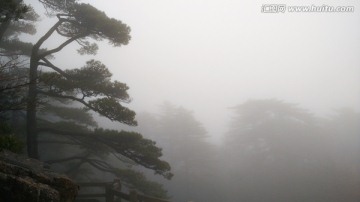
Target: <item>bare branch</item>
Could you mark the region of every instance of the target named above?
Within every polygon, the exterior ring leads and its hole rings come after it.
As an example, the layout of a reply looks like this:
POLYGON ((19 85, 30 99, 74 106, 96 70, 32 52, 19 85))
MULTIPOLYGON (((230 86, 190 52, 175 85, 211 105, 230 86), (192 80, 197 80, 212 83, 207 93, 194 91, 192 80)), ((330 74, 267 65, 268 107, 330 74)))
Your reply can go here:
POLYGON ((59 46, 58 47, 51 50, 49 50, 40 54, 39 57, 39 58, 43 59, 45 56, 50 55, 54 53, 58 52, 64 48, 66 46, 77 39, 84 37, 88 34, 86 33, 81 33, 67 40, 59 46))
POLYGON ((48 60, 45 58, 41 58, 41 60, 42 60, 46 63, 38 62, 39 65, 46 66, 51 68, 66 78, 70 79, 70 75, 66 73, 62 70, 54 65, 48 60))
MULTIPOLYGON (((35 45, 34 43, 33 49, 33 53, 38 52, 38 51, 40 47, 52 34, 63 22, 63 20, 60 20, 54 25, 53 26, 44 36, 43 35, 35 45)), ((51 54, 46 54, 48 55, 52 54, 50 53, 51 54)), ((44 57, 43 55, 42 57, 44 57)))
POLYGON ((52 97, 60 98, 69 99, 74 100, 72 101, 77 101, 81 103, 87 107, 95 111, 97 110, 95 109, 90 105, 82 99, 72 96, 65 95, 61 95, 59 94, 46 92, 42 91, 38 91, 38 93, 52 97))
POLYGON ((22 88, 29 85, 28 81, 27 83, 15 85, 16 86, 12 86, 1 88, 0 87, 0 92, 7 91, 8 90, 12 90, 20 88, 22 88))

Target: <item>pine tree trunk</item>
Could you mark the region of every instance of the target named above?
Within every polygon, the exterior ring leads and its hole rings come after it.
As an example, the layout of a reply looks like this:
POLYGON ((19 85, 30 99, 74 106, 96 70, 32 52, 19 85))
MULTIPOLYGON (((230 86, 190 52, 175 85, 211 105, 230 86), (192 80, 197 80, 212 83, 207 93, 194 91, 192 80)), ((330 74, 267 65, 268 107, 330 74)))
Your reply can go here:
POLYGON ((37 84, 37 61, 38 63, 37 54, 37 50, 35 50, 36 47, 34 46, 32 53, 30 62, 29 83, 28 97, 27 108, 27 148, 28 156, 32 158, 38 159, 39 157, 38 153, 37 130, 36 110, 37 84))
POLYGON ((46 39, 48 39, 51 35, 62 22, 58 21, 44 36, 40 38, 38 42, 34 45, 32 49, 30 62, 29 79, 28 99, 27 102, 27 126, 26 124, 27 130, 27 148, 28 156, 32 158, 39 159, 38 147, 37 134, 37 119, 36 115, 37 109, 37 73, 38 63, 40 59, 39 53, 40 47, 46 39))

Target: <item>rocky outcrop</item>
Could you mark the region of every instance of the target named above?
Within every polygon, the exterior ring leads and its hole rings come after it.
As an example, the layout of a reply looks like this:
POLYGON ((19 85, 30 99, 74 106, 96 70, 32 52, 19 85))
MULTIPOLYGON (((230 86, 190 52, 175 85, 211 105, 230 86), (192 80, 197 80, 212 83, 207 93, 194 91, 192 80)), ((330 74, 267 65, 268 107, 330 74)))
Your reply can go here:
POLYGON ((65 176, 53 172, 43 167, 46 167, 42 162, 17 155, 13 153, 4 151, 0 153, 0 202, 71 202, 75 200, 79 187, 71 180, 65 176))

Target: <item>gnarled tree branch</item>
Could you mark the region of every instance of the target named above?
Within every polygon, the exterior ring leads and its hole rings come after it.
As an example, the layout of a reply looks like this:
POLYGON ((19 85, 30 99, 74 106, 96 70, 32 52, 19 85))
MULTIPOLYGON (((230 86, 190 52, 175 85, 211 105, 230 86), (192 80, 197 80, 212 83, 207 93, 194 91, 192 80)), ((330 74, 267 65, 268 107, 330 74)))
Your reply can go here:
POLYGON ((44 52, 39 55, 39 58, 43 59, 45 56, 50 55, 52 54, 60 51, 66 46, 72 42, 80 38, 84 37, 88 35, 88 33, 81 33, 67 40, 56 48, 49 50, 44 52))
POLYGON ((68 79, 70 79, 70 75, 64 72, 64 71, 57 67, 53 64, 47 59, 45 58, 41 58, 41 60, 42 60, 46 63, 40 62, 38 62, 38 64, 44 66, 49 67, 57 72, 63 76, 68 79))

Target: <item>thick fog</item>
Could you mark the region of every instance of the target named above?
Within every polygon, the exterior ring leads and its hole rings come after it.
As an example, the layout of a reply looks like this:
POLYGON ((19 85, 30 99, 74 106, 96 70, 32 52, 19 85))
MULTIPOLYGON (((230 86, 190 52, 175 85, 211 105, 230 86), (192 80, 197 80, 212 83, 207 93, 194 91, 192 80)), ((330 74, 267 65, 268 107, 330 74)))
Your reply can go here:
MULTIPOLYGON (((55 63, 62 67, 70 68, 82 66, 87 59, 94 58, 101 60, 113 74, 113 78, 129 85, 132 102, 126 105, 137 113, 138 127, 129 127, 97 117, 102 127, 139 131, 145 137, 156 141, 158 146, 163 148, 164 158, 172 166, 175 176, 170 182, 147 174, 153 179, 164 184, 173 201, 355 201, 360 200, 358 192, 360 185, 360 139, 359 135, 360 85, 360 1, 286 1, 286 6, 354 6, 354 12, 294 12, 264 13, 261 8, 269 1, 193 0, 134 0, 114 1, 85 0, 109 16, 120 20, 131 27, 131 40, 128 45, 115 48, 104 42, 100 42, 98 54, 94 56, 76 56, 75 45, 56 55, 55 63)), ((38 36, 42 35, 53 21, 43 17, 48 24, 39 23, 38 36)))
POLYGON ((289 1, 287 5, 308 5, 355 6, 355 13, 261 13, 261 6, 269 2, 239 1, 212 1, 121 1, 117 2, 91 1, 91 3, 111 16, 121 20, 132 27, 130 44, 121 48, 111 48, 105 45, 100 50, 97 56, 113 71, 115 79, 128 83, 133 101, 131 105, 136 111, 144 111, 155 110, 160 103, 167 101, 194 110, 195 116, 205 124, 214 140, 220 141, 230 114, 228 109, 249 99, 275 98, 299 104, 315 113, 327 116, 333 109, 344 107, 360 109, 360 61, 359 57, 360 49, 359 37, 360 31, 360 18, 356 1, 340 3, 336 1, 317 2, 309 1, 289 1))
MULTIPOLYGON (((197 117, 205 124, 214 141, 221 141, 220 133, 224 132, 229 114, 228 108, 250 99, 275 98, 295 103, 322 115, 327 115, 334 109, 344 107, 360 109, 360 60, 358 56, 360 52, 359 34, 360 34, 358 2, 354 1, 340 4, 336 1, 316 2, 317 6, 327 5, 332 6, 355 6, 355 12, 333 13, 288 13, 262 13, 262 6, 268 2, 238 1, 212 1, 121 1, 117 2, 87 1, 99 9, 105 11, 107 15, 119 19, 131 27, 131 42, 126 46, 115 48, 103 44, 95 58, 100 58, 112 71, 114 78, 126 83, 130 86, 130 94, 133 100, 130 106, 137 111, 147 111, 156 110, 158 105, 166 101, 192 109, 197 117)), ((74 52, 70 49, 56 56, 60 65, 69 66, 67 59, 74 52)), ((288 6, 314 5, 313 1, 302 1, 300 5, 295 1, 287 2, 288 6)), ((79 62, 72 60, 72 65, 81 66, 88 57, 79 57, 79 62)))

